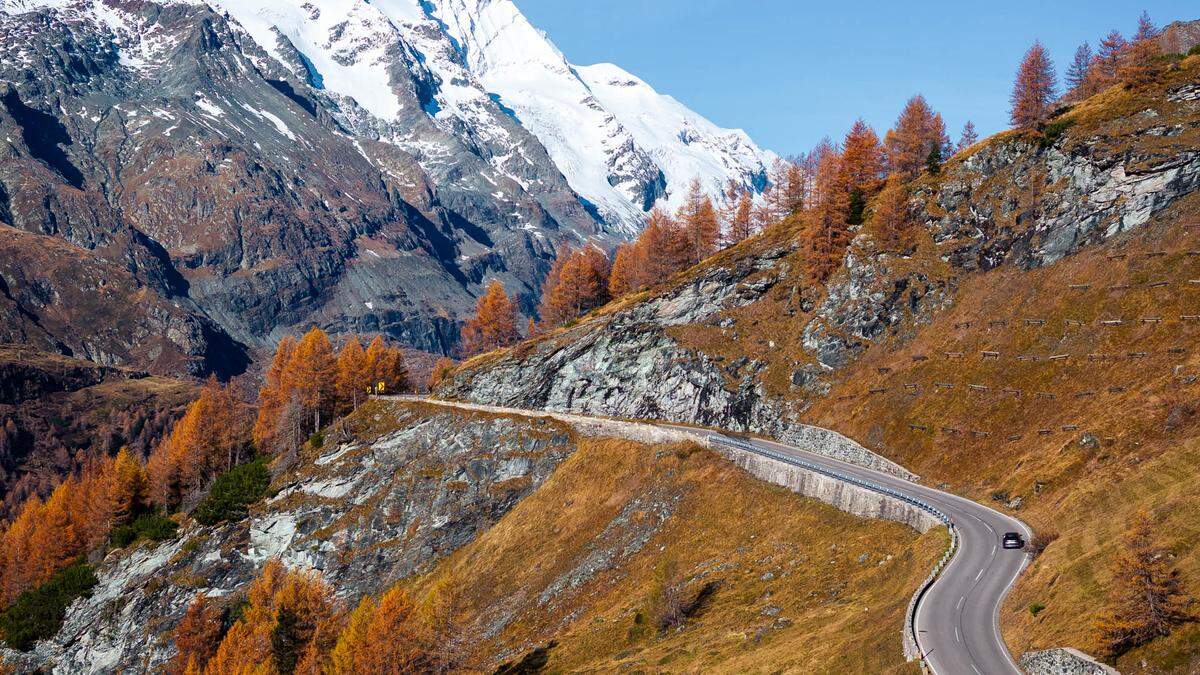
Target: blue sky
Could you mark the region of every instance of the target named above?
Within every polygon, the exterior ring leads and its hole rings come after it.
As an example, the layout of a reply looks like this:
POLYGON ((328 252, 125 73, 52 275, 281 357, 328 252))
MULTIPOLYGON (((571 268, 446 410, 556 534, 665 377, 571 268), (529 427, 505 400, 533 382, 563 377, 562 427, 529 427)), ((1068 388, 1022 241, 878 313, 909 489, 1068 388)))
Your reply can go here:
POLYGON ((529 19, 547 33, 572 62, 582 65, 603 61, 615 62, 721 125, 745 128, 759 144, 786 155, 806 150, 827 134, 839 138, 859 115, 883 135, 908 97, 920 91, 944 117, 955 141, 963 123, 971 118, 983 136, 1006 128, 1011 78, 1024 51, 1038 37, 1049 47, 1061 74, 1079 43, 1088 39, 1094 46, 1111 28, 1132 34, 1139 12, 1145 8, 1160 26, 1177 19, 1200 19, 1200 5, 1193 2, 1143 0, 1137 3, 1102 0, 1023 2, 805 2, 786 0, 514 0, 529 19))

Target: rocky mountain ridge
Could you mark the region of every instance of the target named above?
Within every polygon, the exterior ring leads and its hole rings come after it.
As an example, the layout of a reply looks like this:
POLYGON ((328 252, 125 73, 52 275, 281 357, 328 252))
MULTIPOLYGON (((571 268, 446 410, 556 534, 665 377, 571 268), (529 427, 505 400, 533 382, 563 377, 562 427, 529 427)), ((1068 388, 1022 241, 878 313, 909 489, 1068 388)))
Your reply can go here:
MULTIPOLYGON (((1190 514, 1197 497, 1195 482, 1200 366, 1196 315, 1200 277, 1200 56, 1178 56, 1154 83, 1115 87, 1061 111, 1036 130, 1006 132, 975 145, 910 185, 917 225, 902 245, 886 244, 870 218, 854 235, 838 270, 822 285, 805 275, 804 222, 795 218, 648 291, 621 300, 531 342, 466 361, 437 395, 484 403, 680 421, 787 437, 803 422, 836 430, 940 487, 1015 514, 1050 542, 1019 580, 1001 611, 1001 631, 1015 655, 1066 646, 1101 658, 1123 672, 1191 673, 1200 667, 1194 623, 1116 655, 1095 626, 1109 607, 1130 523, 1146 513, 1186 596, 1200 594, 1200 560, 1190 514)), ((1039 661, 1063 662, 1056 648, 1039 661)))

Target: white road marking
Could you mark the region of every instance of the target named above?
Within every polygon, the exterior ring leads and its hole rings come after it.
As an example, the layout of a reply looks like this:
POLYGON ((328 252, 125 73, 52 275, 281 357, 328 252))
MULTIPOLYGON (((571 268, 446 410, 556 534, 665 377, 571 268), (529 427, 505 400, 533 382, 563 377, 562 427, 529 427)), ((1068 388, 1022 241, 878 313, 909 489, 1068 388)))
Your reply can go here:
POLYGON ((994 555, 995 555, 997 548, 996 544, 994 544, 993 547, 991 554, 994 555))
POLYGON ((982 673, 972 662, 971 667, 977 675, 982 675, 982 673))
POLYGON ((979 580, 984 572, 986 570, 981 568, 981 569, 975 578, 975 580, 979 580))
POLYGON ((956 609, 961 609, 965 600, 965 596, 961 596, 957 604, 956 609))
POLYGON ((960 631, 958 625, 957 627, 956 625, 955 630, 956 641, 962 643, 960 631))

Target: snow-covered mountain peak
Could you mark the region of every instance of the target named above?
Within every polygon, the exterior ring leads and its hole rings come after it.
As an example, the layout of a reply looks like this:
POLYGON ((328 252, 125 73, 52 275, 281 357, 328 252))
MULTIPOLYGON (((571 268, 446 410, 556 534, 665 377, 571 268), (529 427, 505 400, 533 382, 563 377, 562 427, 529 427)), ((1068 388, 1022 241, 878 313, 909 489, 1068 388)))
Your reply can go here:
POLYGON ((427 5, 459 46, 469 68, 489 92, 498 96, 541 141, 577 191, 608 217, 639 222, 645 210, 665 197, 667 207, 675 207, 692 179, 700 179, 707 192, 719 197, 730 179, 759 190, 765 184, 766 171, 775 156, 756 147, 744 132, 721 129, 669 96, 660 95, 641 79, 610 63, 581 67, 573 66, 543 32, 530 25, 511 0, 428 0, 427 5))

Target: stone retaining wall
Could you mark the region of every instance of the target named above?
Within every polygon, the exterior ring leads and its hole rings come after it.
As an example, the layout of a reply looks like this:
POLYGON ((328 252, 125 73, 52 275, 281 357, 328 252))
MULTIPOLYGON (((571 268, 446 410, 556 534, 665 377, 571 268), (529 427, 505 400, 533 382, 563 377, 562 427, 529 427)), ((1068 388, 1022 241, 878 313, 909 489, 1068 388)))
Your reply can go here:
POLYGON ((1071 648, 1055 648, 1046 650, 1026 653, 1021 657, 1019 664, 1023 671, 1029 675, 1120 675, 1118 671, 1109 666, 1100 663, 1083 653, 1071 648))

